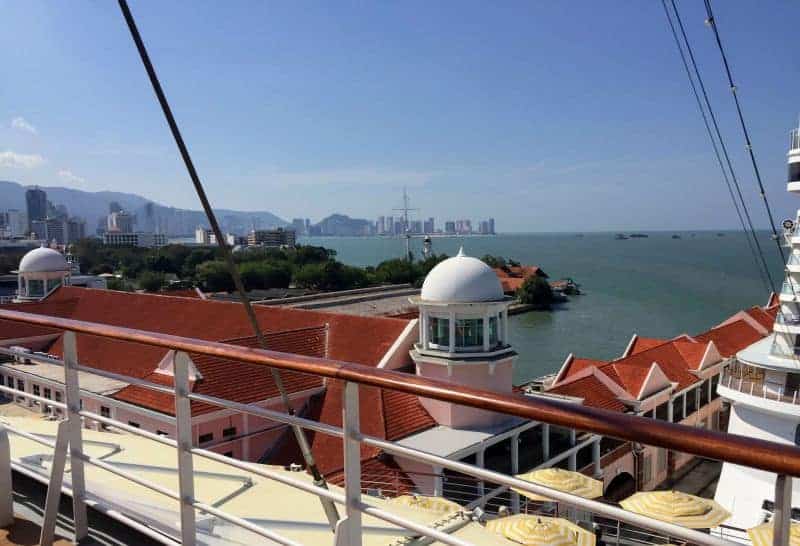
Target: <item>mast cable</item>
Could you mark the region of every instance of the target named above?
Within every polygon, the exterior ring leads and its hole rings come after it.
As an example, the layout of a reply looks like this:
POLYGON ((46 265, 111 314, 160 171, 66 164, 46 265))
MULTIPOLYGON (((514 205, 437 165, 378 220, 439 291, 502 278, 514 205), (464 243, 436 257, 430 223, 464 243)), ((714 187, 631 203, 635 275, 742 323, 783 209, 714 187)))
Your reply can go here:
POLYGON ((740 184, 736 175, 714 112, 712 107, 687 35, 678 10, 674 0, 670 0, 675 14, 677 23, 680 30, 692 65, 710 117, 718 139, 723 156, 724 157, 742 207, 743 212, 748 224, 749 228, 762 262, 773 292, 777 293, 775 289, 775 284, 771 276, 761 245, 759 241, 748 209, 742 193, 740 184))
POLYGON ((691 89, 702 117, 708 136, 710 140, 726 186, 753 258, 761 280, 768 293, 775 290, 770 276, 763 258, 763 254, 757 251, 753 243, 754 235, 748 230, 724 164, 706 113, 695 84, 689 65, 667 5, 667 0, 662 0, 662 4, 677 48, 689 81, 691 89))
MULTIPOLYGON (((266 339, 259 325, 256 315, 247 295, 238 270, 234 262, 231 251, 226 242, 175 119, 126 0, 117 0, 161 108, 208 220, 234 283, 237 292, 261 349, 268 349, 266 339)), ((327 490, 326 482, 315 463, 312 452, 304 431, 297 425, 290 425, 301 450, 307 466, 313 477, 315 485, 327 490)), ((295 415, 281 376, 277 369, 270 367, 272 378, 280 394, 284 407, 289 415, 295 415)), ((338 511, 332 500, 319 497, 333 531, 339 519, 338 511)))
POLYGON ((774 218, 765 191, 760 173, 753 150, 752 144, 744 118, 737 92, 737 89, 733 81, 732 74, 713 13, 710 0, 704 0, 707 14, 707 22, 714 32, 715 39, 722 58, 729 85, 734 101, 749 156, 757 182, 760 194, 768 216, 773 237, 776 242, 777 248, 782 261, 785 265, 786 261, 784 254, 775 225, 774 218))

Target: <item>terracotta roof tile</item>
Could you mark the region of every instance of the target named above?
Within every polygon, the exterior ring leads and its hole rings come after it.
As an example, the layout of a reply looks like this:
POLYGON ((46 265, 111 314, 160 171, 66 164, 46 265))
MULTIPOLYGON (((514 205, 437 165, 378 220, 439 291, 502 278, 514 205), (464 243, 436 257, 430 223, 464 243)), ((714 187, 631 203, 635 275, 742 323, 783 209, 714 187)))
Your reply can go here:
POLYGON ((714 328, 698 335, 694 336, 698 341, 704 342, 713 341, 720 354, 724 357, 730 357, 735 355, 739 351, 759 340, 763 337, 755 328, 742 319, 714 328))
POLYGON ((649 338, 637 335, 637 336, 632 345, 630 350, 629 355, 633 355, 651 348, 661 344, 666 343, 667 340, 660 339, 656 338, 649 338))
POLYGON ((759 324, 765 328, 769 331, 773 330, 772 329, 775 318, 770 313, 759 307, 755 306, 743 311, 747 314, 752 318, 759 324))
POLYGON ((561 384, 548 390, 548 392, 569 396, 579 397, 584 399, 584 404, 588 406, 615 411, 624 412, 626 407, 609 388, 593 375, 587 376, 565 384, 561 384))

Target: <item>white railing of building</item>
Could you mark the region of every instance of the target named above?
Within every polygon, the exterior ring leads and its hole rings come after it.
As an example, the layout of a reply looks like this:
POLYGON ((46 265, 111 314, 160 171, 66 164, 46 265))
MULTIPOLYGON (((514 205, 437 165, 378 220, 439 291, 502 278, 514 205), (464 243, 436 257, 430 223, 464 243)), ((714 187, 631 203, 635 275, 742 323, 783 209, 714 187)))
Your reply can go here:
POLYGON ((720 384, 724 387, 753 396, 775 401, 797 405, 800 405, 800 391, 797 389, 787 389, 782 385, 777 385, 771 388, 764 380, 758 379, 748 379, 744 377, 726 373, 721 379, 720 384))
MULTIPOLYGON (((346 381, 343 391, 343 426, 338 427, 267 409, 191 392, 189 385, 190 356, 183 352, 176 352, 174 389, 140 379, 79 365, 74 332, 68 331, 63 335, 64 361, 29 353, 17 353, 30 361, 61 362, 65 372, 65 404, 6 387, 0 387, 0 391, 39 401, 66 411, 66 420, 59 424, 56 443, 46 442, 37 436, 18 429, 9 428, 10 432, 53 448, 54 454, 42 529, 42 544, 51 544, 58 508, 57 495, 62 489, 63 465, 69 451, 76 541, 88 535, 84 464, 90 464, 176 501, 180 507, 180 543, 190 546, 197 542, 196 509, 283 545, 300 546, 297 542, 271 530, 197 500, 193 489, 193 458, 202 457, 266 478, 334 502, 345 507, 345 515, 337 524, 332 539, 333 546, 360 546, 362 542, 362 513, 381 520, 418 535, 452 546, 470 546, 469 542, 432 527, 420 524, 364 502, 361 495, 360 445, 378 448, 390 454, 470 476, 481 481, 497 484, 504 491, 511 488, 547 497, 553 501, 656 533, 702 546, 732 546, 736 544, 711 535, 640 515, 597 501, 586 499, 466 463, 452 460, 361 433, 359 426, 358 382, 346 381), (275 471, 192 446, 190 401, 196 401, 304 428, 343 439, 345 481, 343 494, 292 478, 275 471), (80 403, 79 370, 174 395, 176 408, 177 440, 170 439, 82 409, 80 403), (82 446, 82 417, 174 448, 178 453, 179 491, 172 490, 85 453, 82 446)), ((776 516, 788 518, 791 503, 783 502, 787 488, 791 491, 791 479, 780 475, 776 489, 776 516)), ((777 532, 776 546, 788 546, 788 537, 782 540, 777 532)), ((4 354, 16 354, 12 349, 0 349, 4 354)))

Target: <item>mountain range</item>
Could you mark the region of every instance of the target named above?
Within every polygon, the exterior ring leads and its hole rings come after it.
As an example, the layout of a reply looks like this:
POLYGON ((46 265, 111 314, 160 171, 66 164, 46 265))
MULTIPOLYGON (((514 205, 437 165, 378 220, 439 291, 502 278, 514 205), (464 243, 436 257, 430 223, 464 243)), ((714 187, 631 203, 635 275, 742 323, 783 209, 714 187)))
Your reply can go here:
MULTIPOLYGON (((70 215, 84 218, 87 223, 87 233, 94 233, 98 223, 108 215, 111 202, 118 202, 124 210, 136 215, 136 229, 142 231, 157 231, 172 236, 192 236, 197 226, 210 227, 203 211, 182 209, 160 204, 135 194, 109 191, 89 192, 63 187, 36 186, 46 192, 48 200, 55 205, 65 205, 70 215)), ((287 222, 270 212, 264 211, 240 211, 224 209, 214 209, 223 232, 243 234, 254 228, 263 229, 287 226, 287 222)), ((0 181, 0 210, 13 209, 26 210, 25 191, 34 186, 24 186, 14 181, 0 181)))

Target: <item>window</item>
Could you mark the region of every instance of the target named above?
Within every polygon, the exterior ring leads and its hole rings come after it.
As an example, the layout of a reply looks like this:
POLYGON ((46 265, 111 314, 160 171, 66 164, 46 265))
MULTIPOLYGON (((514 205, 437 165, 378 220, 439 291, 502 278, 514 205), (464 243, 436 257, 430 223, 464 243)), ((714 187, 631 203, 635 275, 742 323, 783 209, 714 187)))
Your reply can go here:
POLYGON ((24 391, 24 381, 20 379, 18 379, 17 382, 17 390, 24 391))
POLYGON ((0 386, 4 386, 5 384, 5 376, 2 374, 0 374, 0 386))
POLYGON ((222 433, 223 437, 228 437, 235 436, 237 431, 235 427, 230 427, 223 429, 222 433))
POLYGON ((55 394, 55 399, 57 402, 61 402, 62 400, 62 394, 60 391, 56 391, 55 394))
POLYGON ((213 433, 206 433, 199 436, 199 443, 202 444, 207 443, 213 441, 213 433))
POLYGON ((429 317, 428 338, 429 343, 440 346, 449 347, 450 340, 449 339, 449 319, 445 318, 429 317))
POLYGON ((40 389, 39 385, 33 385, 33 394, 37 396, 41 395, 40 394, 40 389))
POLYGON ((13 388, 14 386, 14 381, 13 377, 9 376, 7 378, 7 386, 13 388))
POLYGON ((40 280, 27 280, 28 292, 28 296, 44 296, 45 292, 44 281, 40 280))
POLYGON ((111 415, 110 408, 105 406, 101 406, 100 409, 100 415, 103 417, 107 418, 111 418, 111 415))
POLYGON ((140 424, 136 422, 130 421, 128 421, 128 425, 135 428, 140 428, 140 424))
POLYGON ((498 316, 493 316, 489 318, 489 344, 492 348, 498 345, 499 341, 498 328, 498 316))
POLYGON ((156 433, 159 436, 164 436, 164 437, 168 436, 168 433, 160 430, 157 430, 156 433))
POLYGON ((483 343, 483 319, 456 319, 456 325, 455 344, 457 349, 470 349, 482 347, 483 343))
POLYGON ((795 440, 794 438, 795 445, 800 446, 800 426, 799 424, 796 428, 795 433, 795 440))
POLYGON ((44 397, 48 399, 51 399, 52 395, 51 390, 50 388, 45 388, 44 391, 44 397))
POLYGON ((227 457, 233 458, 233 451, 228 451, 223 454, 223 455, 227 457))

